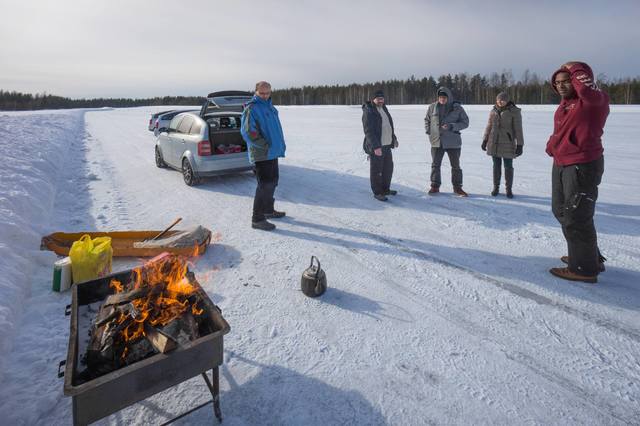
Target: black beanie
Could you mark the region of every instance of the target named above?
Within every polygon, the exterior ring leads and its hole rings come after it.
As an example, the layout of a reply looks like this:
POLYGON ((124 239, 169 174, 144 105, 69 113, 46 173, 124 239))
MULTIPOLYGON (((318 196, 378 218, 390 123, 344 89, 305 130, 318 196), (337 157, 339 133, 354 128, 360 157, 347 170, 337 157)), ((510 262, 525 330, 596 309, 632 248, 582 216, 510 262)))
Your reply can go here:
POLYGON ((379 98, 377 97, 384 98, 384 93, 382 89, 378 89, 374 91, 372 99, 379 98))
POLYGON ((448 98, 448 95, 446 91, 444 91, 440 90, 442 91, 438 91, 437 96, 444 96, 448 98))

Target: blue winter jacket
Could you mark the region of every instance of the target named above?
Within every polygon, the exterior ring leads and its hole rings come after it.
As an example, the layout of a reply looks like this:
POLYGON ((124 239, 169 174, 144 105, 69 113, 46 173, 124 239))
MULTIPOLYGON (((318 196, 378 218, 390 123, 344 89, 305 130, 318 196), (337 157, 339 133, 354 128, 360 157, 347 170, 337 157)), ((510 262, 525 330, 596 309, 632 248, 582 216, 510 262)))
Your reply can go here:
POLYGON ((248 152, 250 163, 269 160, 285 156, 286 147, 283 132, 279 118, 277 109, 272 105, 271 99, 266 101, 255 94, 250 102, 248 102, 242 114, 241 127, 241 133, 248 146, 248 152))

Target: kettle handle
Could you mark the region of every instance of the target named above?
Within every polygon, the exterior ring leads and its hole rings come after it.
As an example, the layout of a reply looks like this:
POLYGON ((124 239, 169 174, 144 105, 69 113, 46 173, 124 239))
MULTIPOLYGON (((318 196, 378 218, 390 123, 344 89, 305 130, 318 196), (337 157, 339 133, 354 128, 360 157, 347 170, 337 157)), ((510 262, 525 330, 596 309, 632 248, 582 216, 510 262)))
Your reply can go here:
POLYGON ((321 268, 320 262, 319 262, 318 258, 313 255, 311 257, 310 267, 314 266, 313 265, 313 260, 315 259, 318 265, 318 268, 316 272, 315 277, 317 280, 319 273, 319 272, 321 268))

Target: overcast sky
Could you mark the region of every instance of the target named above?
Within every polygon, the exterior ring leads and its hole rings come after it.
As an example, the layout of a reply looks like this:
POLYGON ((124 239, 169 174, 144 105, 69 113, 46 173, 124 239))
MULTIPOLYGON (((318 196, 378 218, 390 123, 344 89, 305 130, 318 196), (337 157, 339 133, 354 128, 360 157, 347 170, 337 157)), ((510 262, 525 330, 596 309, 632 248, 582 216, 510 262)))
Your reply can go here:
POLYGON ((603 73, 612 78, 640 75, 640 0, 489 1, 427 0, 314 1, 296 0, 269 1, 219 0, 164 1, 122 0, 0 0, 0 89, 36 93, 44 92, 71 97, 146 97, 168 95, 205 95, 212 90, 251 89, 257 80, 267 79, 277 88, 307 85, 367 82, 463 72, 487 74, 510 69, 518 79, 526 68, 545 77, 565 61, 576 59, 588 62, 597 74, 603 73))

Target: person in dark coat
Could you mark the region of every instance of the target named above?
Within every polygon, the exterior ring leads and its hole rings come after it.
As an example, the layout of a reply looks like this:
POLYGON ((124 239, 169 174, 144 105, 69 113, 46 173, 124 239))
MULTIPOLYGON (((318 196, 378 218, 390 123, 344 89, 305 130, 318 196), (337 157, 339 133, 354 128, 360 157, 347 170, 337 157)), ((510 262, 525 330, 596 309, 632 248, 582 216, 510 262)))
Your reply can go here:
POLYGON ((493 159, 493 185, 492 196, 498 196, 501 177, 502 162, 504 161, 506 197, 513 198, 512 186, 514 174, 513 159, 521 155, 523 151, 523 136, 521 110, 514 103, 510 101, 507 93, 501 91, 496 98, 496 103, 489 115, 488 123, 485 130, 481 147, 493 159))
POLYGON ((464 109, 459 102, 454 100, 451 90, 445 87, 440 87, 437 92, 437 101, 429 105, 424 121, 425 125, 425 131, 429 138, 432 160, 430 180, 431 184, 428 195, 438 195, 441 182, 441 166, 445 152, 448 156, 451 167, 451 177, 454 193, 464 198, 469 195, 462 189, 463 179, 463 174, 460 164, 461 148, 462 144, 461 131, 469 126, 469 119, 464 109))
POLYGON ((398 191, 390 189, 393 171, 392 149, 398 147, 398 141, 394 131, 393 120, 385 104, 384 94, 382 90, 376 90, 371 101, 367 101, 362 107, 363 112, 362 119, 364 134, 363 149, 369 155, 370 169, 370 180, 371 188, 375 198, 380 201, 388 201, 387 195, 396 195, 398 191))
POLYGON ((601 139, 609 110, 609 96, 598 88, 594 81, 592 69, 586 64, 581 62, 568 62, 555 71, 551 79, 552 86, 562 99, 554 115, 554 130, 547 143, 546 153, 553 158, 552 177, 552 209, 555 216, 562 226, 562 230, 568 246, 568 255, 560 258, 568 267, 551 268, 549 272, 562 279, 595 283, 599 273, 604 271, 604 259, 598 249, 596 231, 593 220, 599 185, 604 171, 603 147, 601 139))

